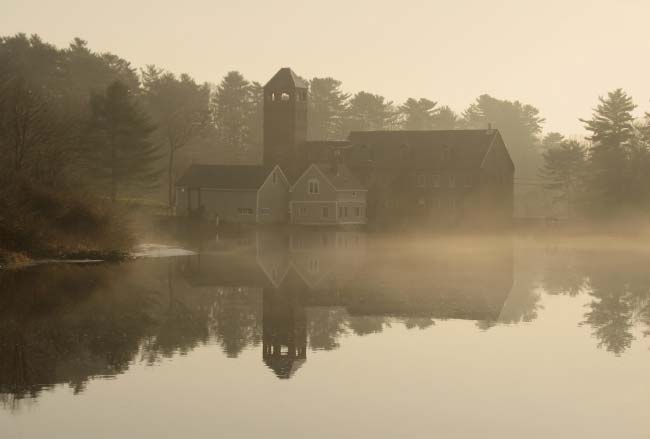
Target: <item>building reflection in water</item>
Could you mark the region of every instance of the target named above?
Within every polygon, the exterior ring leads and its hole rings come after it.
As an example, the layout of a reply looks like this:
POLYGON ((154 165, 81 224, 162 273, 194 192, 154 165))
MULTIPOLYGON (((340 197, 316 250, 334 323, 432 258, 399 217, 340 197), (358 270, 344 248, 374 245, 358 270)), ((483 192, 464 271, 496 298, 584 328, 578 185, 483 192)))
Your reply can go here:
POLYGON ((379 332, 390 322, 401 321, 408 327, 428 327, 436 320, 451 318, 496 322, 512 284, 512 248, 509 242, 498 242, 483 249, 407 247, 404 240, 399 243, 357 232, 301 231, 289 233, 263 232, 223 238, 204 246, 198 254, 170 259, 140 260, 124 264, 100 264, 92 266, 49 265, 0 274, 0 396, 16 398, 39 395, 40 390, 64 382, 80 393, 90 378, 111 376, 126 372, 136 357, 150 363, 191 350, 212 340, 218 342, 228 357, 237 357, 246 349, 261 345, 263 362, 280 378, 290 378, 307 361, 307 349, 335 349, 343 333, 360 335, 379 332))
POLYGON ((379 239, 369 242, 365 233, 346 231, 312 231, 304 230, 285 234, 257 232, 244 238, 221 239, 202 249, 201 254, 188 259, 190 266, 183 271, 194 285, 210 283, 219 289, 234 285, 257 288, 263 295, 262 354, 264 362, 279 378, 290 378, 307 359, 307 344, 313 349, 331 349, 337 346, 337 338, 348 329, 359 335, 380 331, 390 319, 402 320, 408 327, 428 327, 437 319, 464 319, 482 321, 485 327, 497 321, 512 286, 513 278, 512 246, 509 241, 497 240, 482 248, 447 247, 438 249, 410 247, 379 239))

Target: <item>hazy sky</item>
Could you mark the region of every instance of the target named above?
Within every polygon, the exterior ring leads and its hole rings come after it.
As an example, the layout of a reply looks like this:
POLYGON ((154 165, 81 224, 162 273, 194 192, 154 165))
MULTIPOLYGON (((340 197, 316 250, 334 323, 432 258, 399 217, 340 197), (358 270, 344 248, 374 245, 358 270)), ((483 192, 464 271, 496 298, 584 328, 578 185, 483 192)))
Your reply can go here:
POLYGON ((367 90, 399 102, 408 97, 426 97, 461 111, 482 93, 536 105, 547 120, 545 131, 558 130, 570 135, 584 133, 578 118, 589 116, 598 96, 620 86, 626 90, 639 106, 637 114, 650 110, 650 0, 461 0, 429 1, 337 0, 305 1, 271 0, 223 1, 219 0, 147 1, 1 0, 0 34, 34 33, 59 46, 66 46, 76 35, 87 40, 93 50, 114 52, 140 67, 153 63, 177 73, 186 72, 203 81, 217 82, 228 70, 238 69, 249 79, 264 82, 281 66, 290 66, 303 77, 332 76, 342 81, 346 91, 367 90))

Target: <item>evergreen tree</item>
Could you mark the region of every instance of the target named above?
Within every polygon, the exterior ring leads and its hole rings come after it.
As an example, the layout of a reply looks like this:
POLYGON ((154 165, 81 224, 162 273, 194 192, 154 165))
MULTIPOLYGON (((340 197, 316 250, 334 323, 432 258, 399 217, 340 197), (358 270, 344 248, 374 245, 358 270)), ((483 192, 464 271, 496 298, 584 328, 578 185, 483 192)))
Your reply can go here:
POLYGON ((119 81, 126 85, 134 95, 138 93, 140 84, 136 69, 132 67, 129 62, 111 53, 98 54, 90 50, 86 41, 76 37, 68 48, 62 51, 63 92, 67 98, 69 105, 82 106, 76 111, 85 111, 89 96, 102 93, 113 81, 119 81))
POLYGON ((558 194, 555 201, 566 201, 568 208, 568 216, 573 217, 573 206, 578 192, 584 179, 584 175, 586 164, 586 149, 579 141, 568 141, 564 140, 557 146, 546 150, 543 155, 544 161, 544 166, 541 172, 541 176, 547 180, 546 188, 553 191, 558 194))
POLYGON ((632 112, 636 107, 631 98, 621 88, 608 93, 607 98, 599 97, 600 104, 595 108, 592 118, 588 120, 581 119, 587 130, 591 132, 589 139, 592 143, 590 150, 588 189, 591 196, 591 203, 593 208, 602 212, 608 211, 612 212, 628 203, 637 189, 633 187, 632 166, 631 161, 635 135, 632 112))
POLYGON ((539 110, 532 106, 516 101, 499 100, 488 95, 481 95, 464 113, 464 124, 469 128, 487 128, 489 123, 500 131, 508 148, 514 162, 516 170, 516 177, 536 178, 541 164, 541 158, 537 150, 539 142, 538 136, 541 131, 544 119, 539 116, 539 110))
POLYGON ((143 94, 149 113, 153 118, 157 126, 157 135, 158 141, 165 144, 167 151, 167 172, 168 202, 170 207, 174 205, 175 199, 175 160, 177 152, 198 136, 208 122, 209 88, 207 84, 197 84, 190 76, 183 74, 178 78, 171 73, 162 71, 154 66, 148 66, 143 73, 143 94))
POLYGON ((308 138, 319 140, 333 140, 343 138, 343 117, 347 107, 347 101, 351 95, 341 92, 341 82, 330 77, 324 78, 314 78, 310 81, 309 100, 308 123, 308 138))
POLYGON ((249 96, 250 108, 248 114, 248 119, 247 123, 248 129, 248 134, 247 143, 250 149, 249 160, 255 163, 261 163, 263 159, 263 131, 264 109, 264 95, 263 86, 257 82, 252 82, 249 88, 249 96))
POLYGON ((459 122, 459 117, 450 107, 446 106, 441 106, 433 117, 433 128, 439 130, 452 130, 458 128, 459 122))
POLYGON ((230 71, 223 79, 217 88, 213 96, 212 112, 213 120, 218 132, 219 142, 226 152, 225 162, 234 163, 245 160, 251 141, 251 131, 250 126, 251 116, 258 108, 258 103, 254 101, 251 91, 251 85, 238 71, 230 71))
POLYGON ((437 103, 424 98, 417 100, 413 98, 408 98, 406 102, 398 108, 402 119, 402 128, 406 130, 432 130, 435 126, 435 116, 437 115, 438 111, 436 107, 437 103))
POLYGON ((396 113, 391 101, 386 102, 383 96, 373 94, 362 91, 354 95, 345 114, 345 132, 364 130, 383 130, 395 128, 396 117, 396 113))
POLYGON ((556 149, 561 147, 565 141, 565 137, 561 133, 555 132, 549 132, 543 137, 541 144, 542 151, 547 151, 552 149, 556 149))
POLYGON ((88 163, 93 175, 101 186, 106 189, 112 202, 116 200, 119 192, 124 189, 151 189, 157 185, 160 173, 155 166, 160 157, 158 149, 149 139, 155 128, 149 121, 148 117, 137 107, 128 87, 119 81, 115 81, 107 87, 103 94, 93 94, 91 98, 91 116, 87 129, 88 163))

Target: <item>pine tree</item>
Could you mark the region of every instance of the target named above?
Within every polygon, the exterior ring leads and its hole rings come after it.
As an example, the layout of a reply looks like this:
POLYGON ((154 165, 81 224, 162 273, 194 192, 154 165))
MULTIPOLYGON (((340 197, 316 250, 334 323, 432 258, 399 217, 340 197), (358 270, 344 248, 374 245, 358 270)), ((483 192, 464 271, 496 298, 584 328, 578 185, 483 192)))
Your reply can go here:
POLYGON ((313 78, 310 82, 309 98, 308 125, 308 137, 312 139, 323 140, 328 140, 339 139, 343 137, 343 118, 350 95, 341 91, 341 82, 330 77, 325 78, 313 78))
POLYGON ((91 98, 91 117, 88 124, 86 138, 88 150, 88 161, 91 172, 98 182, 108 193, 112 202, 116 200, 120 191, 127 189, 146 190, 154 188, 157 184, 160 173, 155 164, 160 158, 158 149, 149 139, 155 128, 149 121, 148 117, 137 107, 128 87, 119 81, 115 81, 108 86, 103 94, 94 94, 91 98))
POLYGON ((515 165, 516 177, 536 178, 541 164, 541 159, 537 147, 539 143, 538 135, 541 131, 544 119, 539 116, 539 110, 531 105, 524 104, 518 101, 510 101, 497 99, 487 95, 481 95, 464 113, 464 125, 469 128, 485 129, 490 124, 499 130, 509 150, 515 165))
POLYGON ((208 121, 209 88, 207 84, 200 85, 187 75, 183 74, 178 78, 171 73, 162 71, 154 66, 148 66, 142 74, 143 78, 143 95, 148 111, 152 116, 157 126, 157 140, 166 146, 167 152, 167 170, 168 202, 170 207, 174 205, 175 199, 175 160, 177 152, 198 136, 205 127, 208 121))
POLYGON ((249 87, 248 94, 248 98, 250 107, 248 113, 248 118, 247 125, 248 129, 247 144, 250 151, 248 160, 255 163, 260 163, 263 159, 263 131, 264 109, 264 95, 263 86, 257 82, 252 82, 249 87))
POLYGON ((552 147, 546 150, 543 155, 544 161, 544 165, 541 171, 541 176, 548 181, 544 187, 557 193, 556 201, 565 201, 567 204, 568 213, 569 218, 573 216, 573 207, 584 180, 584 175, 586 164, 586 149, 580 142, 573 140, 570 141, 564 140, 558 146, 552 147))
POLYGON ((437 102, 432 101, 424 98, 417 100, 413 98, 408 98, 406 102, 398 108, 402 119, 402 128, 406 130, 432 130, 435 126, 435 118, 438 112, 437 106, 437 102))
POLYGON ((459 117, 450 107, 446 106, 441 106, 436 113, 433 118, 433 129, 442 130, 452 130, 458 128, 459 122, 459 117))
POLYGON ((594 111, 592 118, 588 120, 580 120, 585 124, 585 128, 593 134, 588 138, 592 143, 590 150, 588 188, 591 198, 592 207, 596 210, 614 212, 617 207, 622 207, 629 202, 634 193, 631 162, 632 150, 635 137, 632 112, 636 107, 631 98, 621 88, 608 93, 607 98, 599 97, 600 102, 594 111))
POLYGON ((238 71, 231 71, 224 77, 213 95, 212 112, 214 123, 217 129, 219 141, 226 153, 225 161, 232 163, 241 162, 246 158, 251 141, 250 121, 252 113, 257 110, 258 103, 254 101, 251 92, 251 85, 238 71))
POLYGON ((373 94, 362 91, 354 95, 345 114, 345 122, 344 124, 346 133, 351 131, 368 130, 383 130, 396 128, 396 112, 391 101, 386 102, 383 96, 373 94))
POLYGON ((549 132, 543 137, 541 144, 542 151, 546 151, 562 147, 562 146, 566 139, 561 133, 555 132, 549 132))

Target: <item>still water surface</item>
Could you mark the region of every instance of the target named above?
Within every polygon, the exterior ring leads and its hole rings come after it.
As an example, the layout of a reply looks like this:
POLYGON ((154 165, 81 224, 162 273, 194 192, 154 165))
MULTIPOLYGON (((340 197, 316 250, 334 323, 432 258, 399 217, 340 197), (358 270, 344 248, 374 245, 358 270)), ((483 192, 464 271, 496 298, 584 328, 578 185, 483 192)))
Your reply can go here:
POLYGON ((49 264, 0 273, 0 438, 263 438, 296 437, 323 438, 650 438, 650 252, 636 247, 541 242, 529 239, 409 238, 398 240, 352 232, 257 233, 200 243, 195 254, 165 257, 172 253, 156 249, 155 256, 121 264, 49 264))

